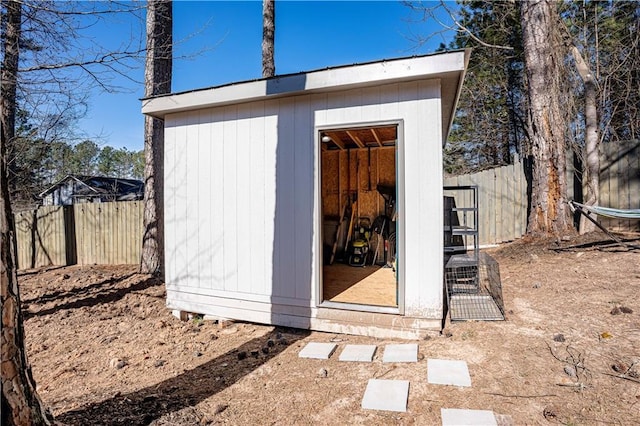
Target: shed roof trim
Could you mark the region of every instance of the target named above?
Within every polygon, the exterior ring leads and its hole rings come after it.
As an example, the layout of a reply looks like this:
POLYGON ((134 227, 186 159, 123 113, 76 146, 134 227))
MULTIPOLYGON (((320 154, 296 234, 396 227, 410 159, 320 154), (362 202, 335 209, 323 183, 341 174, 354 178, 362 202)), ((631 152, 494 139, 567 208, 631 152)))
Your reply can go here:
POLYGON ((142 112, 148 115, 163 118, 166 114, 276 97, 291 96, 296 94, 340 90, 426 78, 436 78, 464 72, 468 61, 469 51, 465 50, 424 56, 387 60, 358 65, 339 67, 234 84, 151 98, 143 99, 142 112))

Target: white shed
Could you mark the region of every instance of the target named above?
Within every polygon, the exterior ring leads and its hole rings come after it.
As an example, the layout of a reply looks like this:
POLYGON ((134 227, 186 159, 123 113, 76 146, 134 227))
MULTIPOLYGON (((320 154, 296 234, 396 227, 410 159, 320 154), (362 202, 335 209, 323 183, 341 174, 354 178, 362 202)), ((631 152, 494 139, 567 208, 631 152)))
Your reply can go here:
POLYGON ((324 331, 388 337, 417 338, 443 325, 443 220, 442 147, 449 131, 470 51, 459 51, 325 69, 144 99, 142 113, 165 119, 164 196, 167 306, 172 309, 230 319, 324 331))

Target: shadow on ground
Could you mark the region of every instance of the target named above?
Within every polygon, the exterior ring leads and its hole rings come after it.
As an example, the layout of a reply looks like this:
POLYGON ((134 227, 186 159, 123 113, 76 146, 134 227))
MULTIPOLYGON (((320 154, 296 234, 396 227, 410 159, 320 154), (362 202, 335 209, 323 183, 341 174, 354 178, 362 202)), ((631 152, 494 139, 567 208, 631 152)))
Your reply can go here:
POLYGON ((232 385, 284 351, 287 347, 310 334, 305 331, 289 329, 277 329, 262 337, 253 339, 237 348, 201 365, 160 383, 128 394, 121 395, 117 394, 112 398, 85 406, 58 416, 56 420, 69 425, 126 425, 137 426, 146 425, 161 417, 195 405, 232 385))
POLYGON ((67 268, 68 266, 64 265, 64 266, 60 265, 58 266, 51 266, 43 268, 35 268, 23 270, 22 269, 17 271, 17 276, 20 277, 24 277, 41 274, 43 271, 47 272, 51 271, 60 270, 67 268))
POLYGON ((640 250, 640 238, 620 238, 619 242, 612 239, 606 239, 597 241, 593 241, 561 247, 553 248, 555 252, 586 250, 598 250, 614 252, 621 252, 636 251, 640 250))
POLYGON ((32 317, 49 315, 61 310, 69 310, 98 305, 111 303, 121 299, 128 294, 137 291, 141 291, 151 287, 163 285, 163 282, 159 279, 152 277, 137 281, 130 285, 125 287, 121 285, 124 281, 137 274, 132 273, 121 277, 108 279, 90 285, 63 291, 57 291, 35 298, 22 301, 22 305, 24 319, 27 320, 32 317), (53 306, 35 311, 29 305, 43 305, 52 302, 56 303, 53 306))

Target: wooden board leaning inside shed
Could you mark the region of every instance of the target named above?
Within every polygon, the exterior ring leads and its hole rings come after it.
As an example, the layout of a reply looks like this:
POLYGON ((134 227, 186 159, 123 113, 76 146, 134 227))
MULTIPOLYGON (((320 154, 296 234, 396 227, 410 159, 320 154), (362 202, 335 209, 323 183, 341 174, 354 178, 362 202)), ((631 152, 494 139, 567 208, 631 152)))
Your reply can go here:
POLYGON ((395 250, 396 217, 395 210, 397 125, 328 130, 320 131, 321 148, 321 181, 323 248, 322 301, 363 305, 398 307, 395 250))

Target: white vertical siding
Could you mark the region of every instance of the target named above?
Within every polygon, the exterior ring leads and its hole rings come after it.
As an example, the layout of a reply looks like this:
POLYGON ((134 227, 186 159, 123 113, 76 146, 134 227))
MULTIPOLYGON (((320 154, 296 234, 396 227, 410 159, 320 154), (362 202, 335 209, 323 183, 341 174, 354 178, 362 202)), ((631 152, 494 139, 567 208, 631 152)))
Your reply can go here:
POLYGON ((212 238, 213 234, 212 227, 214 225, 211 213, 215 207, 213 201, 215 196, 214 185, 212 185, 212 164, 211 164, 213 145, 211 138, 211 115, 209 110, 203 110, 198 112, 198 137, 196 143, 198 148, 197 163, 197 170, 199 175, 196 176, 198 189, 198 246, 199 250, 198 263, 199 287, 211 288, 215 270, 213 266, 214 252, 214 242, 212 238))
POLYGON ((224 109, 222 144, 223 167, 222 194, 222 205, 220 209, 223 216, 223 250, 224 254, 223 287, 225 291, 235 292, 237 288, 238 259, 237 252, 238 238, 237 225, 237 201, 238 193, 237 170, 237 150, 239 142, 236 138, 237 122, 237 107, 231 106, 224 109))
POLYGON ((414 100, 408 99, 401 103, 402 114, 405 119, 404 151, 405 171, 405 209, 405 260, 402 264, 405 275, 405 314, 420 317, 436 317, 442 314, 442 272, 443 268, 442 227, 443 220, 442 193, 442 152, 438 141, 442 141, 439 101, 440 86, 436 81, 410 84, 403 93, 416 95, 414 100))
POLYGON ((314 201, 314 172, 315 166, 314 131, 311 108, 311 96, 302 96, 295 99, 294 154, 294 167, 292 171, 292 179, 295 183, 294 190, 294 232, 295 250, 293 254, 295 273, 293 281, 295 285, 294 292, 296 299, 311 300, 313 292, 312 265, 313 237, 314 225, 313 221, 314 201))
MULTIPOLYGON (((315 306, 322 301, 321 289, 319 282, 323 265, 323 245, 320 232, 322 219, 321 202, 319 197, 321 193, 320 181, 318 177, 320 174, 320 155, 314 157, 311 167, 314 167, 313 184, 313 190, 311 203, 318 203, 318 205, 314 204, 312 219, 312 230, 314 237, 312 253, 310 306, 315 306)), ((310 99, 310 118, 312 125, 312 154, 320 152, 318 136, 315 126, 319 123, 326 122, 327 112, 327 95, 312 95, 310 99)))
POLYGON ((266 215, 264 199, 265 186, 264 181, 265 168, 264 164, 265 152, 265 137, 264 102, 255 105, 251 112, 249 127, 249 140, 250 150, 248 158, 250 177, 248 197, 250 217, 248 227, 250 234, 248 243, 250 262, 250 292, 254 294, 268 294, 265 284, 266 265, 266 254, 271 252, 265 250, 265 232, 264 221, 266 215))
POLYGON ((363 107, 366 116, 380 116, 381 112, 382 106, 380 102, 381 98, 381 91, 374 87, 375 88, 370 88, 362 89, 362 96, 361 100, 363 107))
POLYGON ((294 197, 295 179, 291 172, 294 168, 294 127, 295 123, 294 110, 294 103, 292 99, 284 99, 280 103, 278 118, 276 157, 276 180, 274 189, 276 198, 275 209, 274 252, 277 260, 272 292, 276 296, 283 296, 288 294, 287 283, 290 283, 289 287, 294 291, 289 294, 295 296, 294 283, 295 250, 294 239, 294 213, 295 201, 294 197))
POLYGON ((264 211, 264 257, 265 267, 264 276, 258 278, 264 282, 263 287, 264 295, 270 295, 275 281, 279 279, 280 262, 279 261, 279 254, 275 247, 276 219, 276 179, 278 143, 279 111, 279 101, 267 101, 264 107, 265 111, 264 120, 264 179, 263 183, 264 211))
POLYGON ((237 189, 236 200, 237 235, 236 249, 237 255, 237 282, 236 291, 243 292, 251 292, 251 268, 252 246, 251 221, 259 218, 260 212, 251 210, 251 180, 254 172, 251 168, 250 155, 252 150, 250 134, 251 128, 251 109, 247 104, 238 106, 236 133, 234 143, 237 147, 235 160, 237 189))
POLYGON ((169 115, 167 121, 165 157, 167 273, 169 306, 186 310, 197 300, 197 307, 210 306, 209 313, 214 315, 234 309, 252 311, 251 318, 283 318, 290 312, 299 319, 291 322, 300 325, 300 318, 313 315, 318 262, 322 260, 316 233, 319 217, 316 157, 318 150, 315 139, 316 128, 398 120, 403 128, 405 193, 402 204, 406 233, 404 244, 405 315, 439 319, 442 314, 442 206, 440 85, 434 80, 285 98, 169 115))
POLYGON ((275 198, 269 194, 275 186, 278 122, 271 103, 269 107, 271 116, 265 115, 265 103, 258 103, 253 107, 244 106, 209 109, 194 113, 168 117, 166 159, 168 264, 180 265, 168 270, 168 280, 191 292, 221 291, 271 295, 272 258, 274 239, 275 198))
POLYGON ((211 177, 207 184, 207 190, 201 195, 211 198, 211 210, 206 213, 211 223, 210 235, 204 235, 209 241, 212 253, 211 289, 224 290, 225 269, 224 254, 224 213, 223 209, 224 203, 224 155, 223 122, 224 116, 222 108, 217 110, 205 110, 210 124, 207 125, 205 134, 211 146, 209 172, 211 177))
POLYGON ((176 240, 175 235, 176 229, 175 225, 176 217, 175 204, 176 189, 175 152, 177 148, 176 137, 178 121, 176 116, 172 116, 165 119, 164 129, 164 152, 163 167, 164 191, 163 195, 164 211, 164 239, 165 261, 165 274, 167 287, 172 286, 174 287, 178 285, 175 263, 175 250, 179 249, 176 240))
MULTIPOLYGON (((326 94, 326 110, 322 112, 325 114, 325 122, 334 123, 351 123, 350 118, 346 116, 345 101, 346 93, 343 91, 326 94)), ((316 125, 320 125, 324 122, 316 122, 316 125)))
POLYGON ((199 131, 200 126, 198 113, 193 113, 186 116, 186 142, 183 148, 187 166, 186 170, 184 191, 186 195, 185 204, 185 230, 183 236, 186 248, 186 272, 189 285, 196 287, 200 285, 201 272, 200 268, 200 257, 201 253, 199 229, 200 222, 199 215, 199 205, 201 197, 199 192, 200 182, 202 178, 198 169, 199 131))
POLYGON ((165 138, 165 165, 164 169, 165 181, 165 254, 167 266, 166 276, 172 278, 167 285, 175 287, 181 284, 186 284, 187 272, 188 267, 186 253, 186 223, 188 219, 186 208, 187 207, 186 174, 187 116, 186 112, 172 116, 164 121, 166 129, 165 138))

